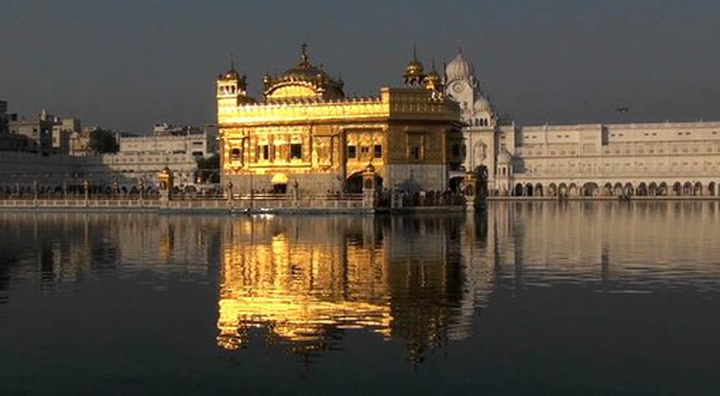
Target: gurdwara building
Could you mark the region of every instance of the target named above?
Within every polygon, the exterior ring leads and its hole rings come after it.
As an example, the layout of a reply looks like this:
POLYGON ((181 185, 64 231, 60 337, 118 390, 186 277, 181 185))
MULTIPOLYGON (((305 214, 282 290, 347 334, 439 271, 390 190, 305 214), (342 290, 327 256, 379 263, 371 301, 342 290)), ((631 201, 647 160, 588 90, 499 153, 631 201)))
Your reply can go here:
POLYGON ((278 76, 264 75, 262 97, 251 97, 247 91, 246 77, 232 67, 217 78, 217 98, 222 180, 226 186, 231 184, 235 193, 246 193, 250 191, 283 192, 289 185, 303 193, 358 192, 362 191, 362 174, 370 170, 375 172, 379 186, 407 190, 446 190, 450 183, 450 176, 461 169, 463 137, 459 105, 444 95, 441 75, 433 70, 426 74, 421 63, 413 56, 404 73, 404 86, 400 88, 382 88, 376 97, 347 97, 343 91, 344 83, 338 78, 333 78, 321 68, 312 64, 303 44, 298 64, 278 76))
POLYGON ((444 79, 446 95, 460 104, 464 128, 465 169, 470 170, 482 166, 488 170, 489 186, 493 194, 520 196, 570 196, 647 195, 720 196, 720 122, 682 122, 517 126, 512 121, 500 118, 494 106, 478 84, 472 64, 460 53, 446 66, 444 79))

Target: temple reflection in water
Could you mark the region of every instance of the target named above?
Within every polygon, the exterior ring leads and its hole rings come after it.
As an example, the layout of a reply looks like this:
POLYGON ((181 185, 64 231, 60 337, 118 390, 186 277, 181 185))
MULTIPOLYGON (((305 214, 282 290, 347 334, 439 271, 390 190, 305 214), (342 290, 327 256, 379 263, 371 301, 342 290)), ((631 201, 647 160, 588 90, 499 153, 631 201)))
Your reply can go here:
POLYGON ((369 217, 299 217, 238 219, 226 227, 223 243, 218 344, 225 349, 239 349, 249 342, 248 329, 255 327, 266 328, 268 343, 287 343, 295 350, 330 349, 345 329, 364 329, 385 337, 398 337, 407 341, 411 360, 421 359, 423 351, 448 339, 461 339, 470 335, 476 293, 481 289, 490 290, 490 271, 478 278, 465 262, 461 247, 463 238, 482 238, 486 233, 476 229, 475 217, 468 220, 464 214, 456 217, 373 218, 369 217))
POLYGON ((203 288, 218 283, 217 300, 213 289, 205 309, 218 314, 209 320, 213 329, 204 341, 231 350, 240 349, 252 343, 278 345, 297 351, 343 348, 342 336, 353 330, 406 344, 410 360, 418 360, 436 346, 483 333, 477 311, 492 307, 504 295, 519 296, 525 289, 571 287, 602 293, 645 293, 680 289, 707 292, 720 291, 720 244, 720 202, 688 202, 550 202, 490 203, 486 216, 447 215, 390 217, 337 216, 260 217, 152 216, 133 214, 0 214, 0 305, 21 305, 29 287, 42 291, 69 290, 62 285, 110 278, 121 289, 127 282, 174 292, 173 286, 188 284, 203 288))

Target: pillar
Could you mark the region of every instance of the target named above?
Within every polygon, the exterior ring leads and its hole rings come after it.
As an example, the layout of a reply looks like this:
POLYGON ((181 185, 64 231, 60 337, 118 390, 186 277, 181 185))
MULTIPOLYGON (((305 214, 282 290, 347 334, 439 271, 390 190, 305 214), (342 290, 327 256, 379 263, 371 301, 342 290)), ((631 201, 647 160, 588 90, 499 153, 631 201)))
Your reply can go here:
POLYGON ((228 203, 231 203, 233 200, 233 192, 234 186, 232 182, 230 181, 227 182, 226 187, 227 197, 228 203))
POLYGON ((294 201, 298 201, 299 199, 300 194, 299 193, 299 184, 297 180, 298 179, 295 179, 291 186, 292 190, 292 198, 294 201))
POLYGON ((159 184, 159 196, 161 203, 167 204, 172 198, 174 187, 174 176, 171 170, 166 166, 160 173, 158 176, 159 184))
POLYGON ((86 207, 89 206, 90 188, 90 183, 87 179, 83 181, 84 197, 85 205, 86 207))
POLYGON ((368 164, 362 174, 362 181, 363 203, 363 207, 368 208, 375 208, 377 203, 377 192, 378 188, 377 177, 374 166, 372 164, 368 164))

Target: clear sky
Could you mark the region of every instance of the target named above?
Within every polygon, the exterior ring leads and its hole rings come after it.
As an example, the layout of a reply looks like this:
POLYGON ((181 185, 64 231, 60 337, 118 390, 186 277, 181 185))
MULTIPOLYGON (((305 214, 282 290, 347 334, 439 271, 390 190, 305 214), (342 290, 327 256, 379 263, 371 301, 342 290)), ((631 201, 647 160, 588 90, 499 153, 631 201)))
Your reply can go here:
POLYGON ((251 90, 257 95, 263 72, 280 73, 296 63, 299 45, 307 40, 311 60, 346 82, 346 94, 375 95, 381 86, 399 86, 414 41, 420 58, 428 68, 432 56, 439 64, 454 57, 460 42, 465 55, 472 61, 481 84, 501 113, 508 113, 520 124, 686 120, 720 120, 720 0, 469 0, 357 1, 121 0, 0 0, 0 98, 9 101, 10 110, 29 117, 46 108, 51 114, 80 117, 86 125, 99 125, 130 132, 147 132, 155 122, 201 125, 214 123, 214 81, 218 72, 228 68, 230 53, 234 54, 237 70, 247 74, 251 90), (631 108, 627 114, 615 110, 626 103, 631 108))

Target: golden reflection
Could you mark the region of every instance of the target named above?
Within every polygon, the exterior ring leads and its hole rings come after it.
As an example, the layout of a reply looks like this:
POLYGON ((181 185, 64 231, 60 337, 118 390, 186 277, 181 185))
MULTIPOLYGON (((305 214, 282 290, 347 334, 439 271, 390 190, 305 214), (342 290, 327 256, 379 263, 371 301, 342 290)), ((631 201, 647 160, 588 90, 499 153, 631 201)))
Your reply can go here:
MULTIPOLYGON (((227 226, 224 245, 219 318, 219 345, 227 349, 237 349, 247 342, 247 328, 264 326, 271 330, 272 335, 282 340, 312 344, 321 341, 330 326, 337 329, 366 328, 384 336, 389 335, 391 317, 383 266, 382 255, 376 253, 372 246, 354 246, 349 235, 320 227, 316 218, 306 222, 262 219, 242 219, 227 226)), ((339 232, 338 221, 330 221, 339 232)))
POLYGON ((228 224, 224 232, 218 324, 218 346, 232 351, 248 345, 250 328, 263 328, 266 332, 266 342, 289 344, 294 351, 329 348, 329 344, 347 329, 365 329, 386 338, 395 337, 406 340, 411 360, 421 360, 425 349, 443 344, 445 339, 461 339, 469 336, 476 294, 472 285, 478 279, 462 260, 460 235, 450 235, 447 231, 457 226, 446 223, 466 221, 464 215, 455 219, 441 218, 385 219, 350 217, 346 218, 332 217, 242 218, 228 224))

